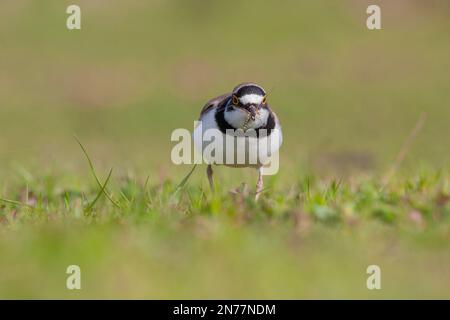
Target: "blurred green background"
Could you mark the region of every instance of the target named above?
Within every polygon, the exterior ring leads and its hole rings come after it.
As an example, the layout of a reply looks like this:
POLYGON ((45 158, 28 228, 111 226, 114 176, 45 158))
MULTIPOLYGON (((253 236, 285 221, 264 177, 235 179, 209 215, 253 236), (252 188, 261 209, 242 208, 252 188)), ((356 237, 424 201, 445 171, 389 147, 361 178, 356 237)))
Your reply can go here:
POLYGON ((72 1, 21 1, 2 1, 0 13, 0 126, 1 172, 7 172, 11 163, 32 164, 51 163, 56 167, 76 165, 81 160, 78 147, 71 137, 75 133, 90 147, 99 161, 105 165, 123 169, 132 167, 149 168, 159 164, 170 170, 170 134, 174 128, 192 128, 202 106, 209 98, 230 90, 241 81, 256 81, 271 91, 270 102, 281 118, 285 134, 285 147, 282 151, 282 161, 296 169, 329 169, 334 173, 351 168, 376 171, 392 162, 400 147, 422 111, 428 112, 427 123, 414 145, 405 167, 415 167, 419 165, 442 166, 448 163, 450 144, 448 125, 450 86, 449 5, 447 1, 381 1, 383 30, 369 31, 365 26, 367 1, 270 1, 263 3, 255 1, 79 1, 82 11, 82 31, 67 31, 65 9, 72 1))
MULTIPOLYGON (((72 135, 77 135, 86 146, 102 178, 107 168, 114 167, 116 179, 132 176, 142 182, 150 174, 150 181, 180 180, 190 168, 174 166, 170 160, 170 133, 176 128, 192 128, 204 103, 210 98, 230 90, 241 81, 258 82, 271 92, 269 102, 281 119, 284 135, 279 176, 272 178, 287 186, 309 173, 326 179, 348 179, 368 175, 381 175, 389 169, 406 138, 422 112, 427 114, 425 126, 415 140, 400 170, 405 177, 420 170, 438 170, 448 168, 450 157, 450 33, 450 1, 234 1, 168 0, 140 1, 83 0, 61 1, 2 0, 0 6, 0 196, 10 197, 20 185, 48 177, 61 189, 68 187, 79 190, 93 184, 83 155, 72 135), (366 28, 366 9, 369 4, 379 4, 382 11, 382 30, 370 31, 366 28), (82 11, 82 30, 66 30, 66 7, 71 4, 79 4, 82 11)), ((266 226, 237 231, 225 222, 201 220, 216 236, 204 242, 201 234, 191 235, 192 230, 172 232, 157 224, 148 230, 135 225, 132 232, 116 225, 96 226, 63 225, 44 227, 23 226, 1 227, 0 297, 41 297, 242 298, 379 297, 365 289, 365 267, 373 260, 362 243, 373 242, 391 231, 371 227, 339 242, 340 231, 320 229, 308 239, 300 256, 284 249, 290 236, 266 226), (91 267, 90 284, 80 295, 64 289, 65 273, 57 273, 73 259, 91 267), (327 250, 329 243, 335 243, 333 250, 327 250)), ((371 252, 388 264, 396 264, 396 271, 388 276, 404 286, 392 286, 383 297, 448 297, 448 289, 439 286, 450 277, 443 264, 449 262, 448 250, 436 256, 426 246, 421 257, 411 254, 408 241, 400 252, 391 255, 375 247, 371 252), (428 279, 413 287, 416 272, 434 269, 428 279), (413 264, 414 272, 404 273, 413 264)), ((256 177, 254 172, 219 168, 217 174, 225 189, 239 186, 242 177, 252 186, 256 177)), ((424 237, 424 242, 448 249, 448 229, 442 242, 424 237)), ((200 185, 206 186, 203 168, 191 178, 200 185)), ((5 216, 11 212, 0 208, 5 216)))

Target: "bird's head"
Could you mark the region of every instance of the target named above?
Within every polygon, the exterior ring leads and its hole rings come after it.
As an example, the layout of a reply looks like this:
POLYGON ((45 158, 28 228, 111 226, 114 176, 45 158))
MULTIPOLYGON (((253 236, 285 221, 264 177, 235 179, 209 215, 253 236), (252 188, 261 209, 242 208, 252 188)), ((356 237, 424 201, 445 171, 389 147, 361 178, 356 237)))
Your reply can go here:
POLYGON ((231 95, 231 99, 227 111, 228 115, 227 119, 231 124, 237 128, 241 128, 245 126, 256 128, 265 124, 268 114, 267 108, 266 93, 262 87, 254 83, 243 83, 234 88, 231 95))
POLYGON ((233 89, 231 101, 232 106, 242 110, 250 115, 251 120, 255 120, 256 116, 260 113, 261 108, 266 104, 266 93, 264 89, 260 86, 256 84, 252 83, 246 83, 239 85, 233 89))

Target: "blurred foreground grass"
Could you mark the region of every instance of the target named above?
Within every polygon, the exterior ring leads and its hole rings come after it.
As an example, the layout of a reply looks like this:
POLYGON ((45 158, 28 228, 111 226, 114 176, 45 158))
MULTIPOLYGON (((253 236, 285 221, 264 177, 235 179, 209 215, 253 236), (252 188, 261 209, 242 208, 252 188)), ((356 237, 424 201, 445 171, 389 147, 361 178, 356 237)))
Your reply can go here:
MULTIPOLYGON (((1 261, 0 296, 4 298, 284 298, 448 298, 450 275, 448 267, 450 260, 450 177, 448 171, 424 173, 409 179, 396 179, 383 189, 374 177, 343 183, 302 177, 297 184, 286 186, 280 181, 271 180, 269 190, 257 204, 244 186, 232 194, 220 189, 215 197, 201 184, 192 181, 176 193, 174 183, 167 179, 158 182, 127 178, 110 186, 119 208, 103 196, 90 210, 90 204, 98 193, 98 188, 66 189, 60 178, 50 177, 9 189, 7 193, 22 205, 2 202, 1 207, 0 249, 1 261), (66 267, 72 264, 80 265, 82 272, 82 290, 75 292, 65 289, 66 267), (369 291, 366 287, 366 268, 374 263, 382 269, 382 291, 369 291)), ((77 185, 71 176, 71 186, 77 185)))

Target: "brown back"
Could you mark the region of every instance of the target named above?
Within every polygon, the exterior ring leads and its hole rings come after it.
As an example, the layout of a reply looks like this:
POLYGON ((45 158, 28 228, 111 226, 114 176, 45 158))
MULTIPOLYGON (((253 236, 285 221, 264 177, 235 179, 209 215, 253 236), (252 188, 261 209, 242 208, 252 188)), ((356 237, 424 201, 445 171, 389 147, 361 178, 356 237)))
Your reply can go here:
POLYGON ((200 117, 207 112, 213 108, 217 108, 221 103, 231 96, 231 93, 227 93, 222 95, 221 95, 210 100, 205 104, 201 111, 200 116, 200 117))

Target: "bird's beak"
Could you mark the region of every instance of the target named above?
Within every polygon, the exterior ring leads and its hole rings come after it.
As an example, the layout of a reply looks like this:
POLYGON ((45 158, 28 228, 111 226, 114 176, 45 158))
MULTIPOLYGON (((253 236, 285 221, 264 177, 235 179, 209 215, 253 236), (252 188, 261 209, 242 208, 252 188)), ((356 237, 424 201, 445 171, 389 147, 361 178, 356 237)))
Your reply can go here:
POLYGON ((256 107, 258 106, 253 105, 249 105, 246 109, 249 113, 250 115, 252 120, 255 120, 256 116, 259 112, 258 108, 256 107))

